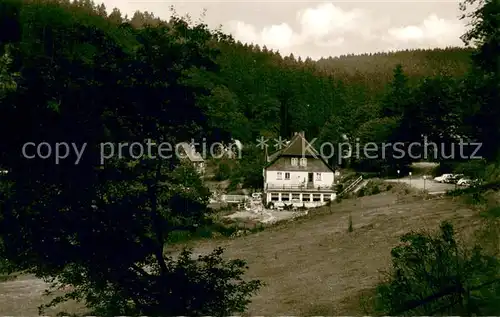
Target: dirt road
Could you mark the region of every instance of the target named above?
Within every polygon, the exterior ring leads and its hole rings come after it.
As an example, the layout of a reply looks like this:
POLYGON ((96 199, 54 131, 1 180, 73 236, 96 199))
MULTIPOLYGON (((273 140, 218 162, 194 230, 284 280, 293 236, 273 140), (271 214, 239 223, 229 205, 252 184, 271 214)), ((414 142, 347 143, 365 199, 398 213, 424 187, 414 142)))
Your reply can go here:
MULTIPOLYGON (((471 219, 473 212, 459 203, 446 199, 422 200, 422 198, 402 198, 390 192, 377 195, 344 201, 309 213, 307 217, 254 234, 229 240, 210 240, 196 243, 195 253, 206 253, 218 246, 226 248, 226 257, 247 259, 249 268, 248 277, 261 279, 266 284, 255 297, 249 307, 248 315, 347 315, 362 314, 358 301, 360 293, 373 288, 380 279, 380 270, 388 268, 391 248, 397 243, 400 235, 413 229, 429 228, 436 229, 442 220, 451 219, 460 227, 469 226, 474 223, 471 219), (349 214, 352 214, 354 232, 347 232, 349 214)), ((0 315, 39 315, 35 307, 41 303, 42 282, 33 279, 22 280, 0 283, 0 315)), ((71 305, 66 307, 69 313, 80 308, 71 305)))
POLYGON ((397 182, 406 183, 417 189, 422 190, 427 190, 429 194, 442 194, 446 193, 446 191, 455 189, 457 187, 453 184, 439 183, 431 179, 424 180, 421 176, 411 178, 407 177, 403 178, 385 180, 391 182, 397 182))

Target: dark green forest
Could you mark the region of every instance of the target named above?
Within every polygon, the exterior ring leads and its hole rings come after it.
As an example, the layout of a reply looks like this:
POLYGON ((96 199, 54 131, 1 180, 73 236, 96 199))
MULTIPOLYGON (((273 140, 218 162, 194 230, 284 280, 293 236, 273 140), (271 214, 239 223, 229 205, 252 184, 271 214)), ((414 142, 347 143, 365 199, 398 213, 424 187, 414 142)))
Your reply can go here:
MULTIPOLYGON (((136 12, 131 18, 87 0, 71 2, 67 0, 23 1, 5 0, 0 2, 0 104, 0 166, 9 172, 1 177, 0 253, 7 271, 23 271, 54 280, 55 285, 74 285, 74 291, 52 303, 67 299, 80 299, 97 315, 229 315, 244 311, 251 297, 261 286, 260 281, 241 281, 246 268, 243 260, 224 261, 220 250, 196 260, 187 251, 178 260, 165 256, 163 252, 170 233, 176 230, 194 230, 207 221, 209 192, 192 168, 181 165, 175 157, 169 160, 150 157, 115 159, 100 165, 100 145, 104 142, 142 142, 147 139, 175 144, 189 139, 228 142, 233 138, 250 145, 260 136, 289 138, 295 131, 305 131, 306 137, 336 143, 341 142, 343 135, 361 142, 421 142, 423 135, 431 142, 453 144, 460 139, 483 143, 479 154, 490 164, 498 162, 500 129, 499 49, 500 4, 486 0, 469 18, 473 23, 463 38, 469 47, 344 56, 314 61, 280 54, 267 48, 237 42, 230 36, 187 17, 174 16, 168 21, 162 21, 149 12, 136 12), (27 159, 21 155, 26 142, 55 144, 62 141, 79 147, 86 143, 85 154, 76 165, 77 154, 73 152, 57 164, 51 159, 27 159)), ((390 172, 409 164, 411 160, 386 158, 378 160, 357 159, 350 162, 356 169, 390 172)), ((262 161, 251 150, 239 174, 258 184, 262 161)))

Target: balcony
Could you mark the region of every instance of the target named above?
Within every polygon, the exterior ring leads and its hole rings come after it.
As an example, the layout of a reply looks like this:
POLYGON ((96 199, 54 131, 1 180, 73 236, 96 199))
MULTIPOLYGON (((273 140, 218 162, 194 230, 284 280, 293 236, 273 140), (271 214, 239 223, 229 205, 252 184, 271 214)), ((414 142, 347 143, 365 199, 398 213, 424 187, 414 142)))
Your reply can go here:
POLYGON ((334 190, 334 186, 316 185, 309 183, 307 185, 303 184, 285 185, 272 184, 268 183, 269 184, 265 184, 265 190, 268 191, 273 191, 306 192, 330 192, 334 190))

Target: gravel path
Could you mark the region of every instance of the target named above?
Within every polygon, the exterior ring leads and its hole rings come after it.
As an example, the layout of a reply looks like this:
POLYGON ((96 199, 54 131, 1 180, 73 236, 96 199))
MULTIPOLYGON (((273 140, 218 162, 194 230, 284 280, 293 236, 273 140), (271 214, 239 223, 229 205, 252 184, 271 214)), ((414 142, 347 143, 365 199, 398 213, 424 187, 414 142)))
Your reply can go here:
POLYGON ((455 189, 456 185, 452 184, 440 183, 428 179, 424 180, 422 177, 414 178, 404 177, 406 178, 394 179, 390 179, 385 181, 392 182, 399 182, 406 183, 410 185, 415 188, 422 190, 427 190, 429 194, 442 194, 446 193, 446 191, 455 189))

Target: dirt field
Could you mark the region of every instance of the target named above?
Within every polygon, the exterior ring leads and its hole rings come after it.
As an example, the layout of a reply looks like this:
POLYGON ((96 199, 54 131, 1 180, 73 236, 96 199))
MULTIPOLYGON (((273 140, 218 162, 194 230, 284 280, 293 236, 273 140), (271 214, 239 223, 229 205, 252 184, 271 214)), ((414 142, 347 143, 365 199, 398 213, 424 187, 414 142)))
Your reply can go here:
MULTIPOLYGON (((247 277, 261 279, 267 285, 262 288, 249 307, 248 315, 351 315, 364 314, 359 305, 359 297, 362 292, 372 289, 381 276, 378 271, 388 269, 390 250, 397 242, 400 235, 412 229, 430 228, 436 229, 442 220, 449 219, 456 223, 458 228, 472 225, 471 217, 473 212, 461 204, 446 198, 438 198, 430 200, 414 197, 399 197, 393 193, 384 193, 378 195, 343 201, 310 213, 306 218, 269 228, 262 232, 230 240, 212 240, 197 242, 195 253, 209 252, 218 245, 227 248, 227 257, 247 259, 250 270, 247 277), (347 232, 349 212, 352 214, 354 232, 347 232)), ((41 284, 35 280, 25 280, 0 283, 0 315, 37 315, 36 307, 40 302, 41 284)))
MULTIPOLYGON (((39 306, 48 302, 47 297, 42 296, 43 292, 47 288, 48 284, 41 280, 30 276, 21 276, 15 280, 6 282, 0 283, 0 315, 6 316, 7 315, 13 316, 22 315, 39 316, 38 309, 39 306)), ((47 310, 47 315, 54 316, 57 312, 66 310, 69 312, 85 315, 86 309, 80 304, 72 302, 62 303, 56 310, 47 310)))
POLYGON ((323 210, 321 215, 314 216, 312 210, 308 218, 241 238, 224 242, 206 241, 194 248, 197 254, 207 252, 217 246, 226 247, 228 257, 247 259, 250 268, 248 277, 261 279, 267 284, 254 299, 248 310, 248 315, 347 315, 364 314, 359 305, 359 297, 362 292, 369 290, 375 285, 381 276, 379 271, 388 268, 391 248, 397 244, 399 236, 413 229, 431 228, 436 230, 442 220, 449 219, 456 223, 459 228, 471 224, 472 211, 459 203, 448 199, 440 198, 424 201, 420 198, 410 199, 401 202, 395 194, 385 193, 332 205, 331 212, 323 210), (348 216, 352 212, 354 232, 348 233, 348 216))

